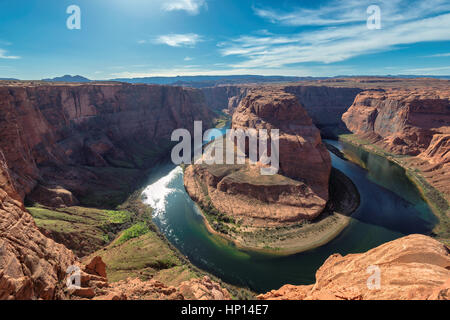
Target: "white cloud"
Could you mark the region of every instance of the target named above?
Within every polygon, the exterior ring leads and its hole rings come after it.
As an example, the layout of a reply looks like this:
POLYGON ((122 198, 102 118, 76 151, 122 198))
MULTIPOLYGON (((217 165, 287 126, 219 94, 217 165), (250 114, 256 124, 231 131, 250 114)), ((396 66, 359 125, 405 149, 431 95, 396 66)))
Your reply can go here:
POLYGON ((0 49, 0 59, 19 59, 22 57, 18 56, 13 56, 7 55, 7 51, 2 49, 0 49))
POLYGON ((255 13, 276 23, 286 25, 298 25, 309 24, 317 27, 298 33, 285 35, 275 34, 244 36, 218 44, 219 52, 224 56, 233 56, 243 58, 240 62, 234 63, 233 68, 283 68, 294 64, 309 63, 328 63, 339 62, 357 56, 395 49, 401 46, 415 43, 437 41, 450 41, 450 2, 442 0, 418 1, 408 3, 403 0, 380 1, 382 21, 382 30, 369 30, 366 25, 366 8, 369 1, 349 0, 351 1, 334 1, 328 6, 314 10, 310 9, 297 9, 293 12, 281 14, 265 9, 255 9, 255 13))
POLYGON ((163 10, 168 11, 177 11, 182 10, 187 12, 190 14, 195 15, 199 13, 201 7, 206 6, 206 1, 204 0, 165 0, 165 2, 163 5, 163 10))
POLYGON ((322 26, 337 25, 358 22, 363 22, 367 19, 367 15, 366 11, 369 6, 374 4, 380 6, 383 21, 388 22, 411 20, 443 12, 450 10, 450 3, 446 0, 429 0, 425 1, 415 0, 379 0, 375 2, 372 0, 346 0, 348 1, 333 0, 326 6, 322 6, 316 9, 298 8, 290 12, 282 12, 268 8, 263 8, 253 7, 255 14, 274 23, 278 23, 293 26, 302 26, 311 25, 322 26))
POLYGON ((198 35, 193 33, 190 33, 186 34, 172 34, 159 36, 155 41, 156 43, 161 44, 165 44, 174 47, 194 47, 198 42, 202 41, 201 36, 198 35))
POLYGON ((435 54, 426 56, 427 57, 450 57, 450 53, 443 53, 439 54, 435 54))
POLYGON ((187 57, 184 58, 184 61, 191 61, 194 59, 192 58, 187 56, 187 57))

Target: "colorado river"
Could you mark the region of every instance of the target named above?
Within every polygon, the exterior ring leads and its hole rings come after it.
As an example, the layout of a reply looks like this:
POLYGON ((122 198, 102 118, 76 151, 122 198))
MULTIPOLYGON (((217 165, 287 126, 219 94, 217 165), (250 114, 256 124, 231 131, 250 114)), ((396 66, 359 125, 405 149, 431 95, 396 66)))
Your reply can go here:
POLYGON ((360 192, 361 200, 360 206, 353 215, 349 226, 336 238, 324 246, 305 252, 289 256, 278 256, 240 250, 221 238, 210 234, 207 230, 195 204, 185 192, 183 181, 183 172, 181 168, 168 163, 156 167, 151 175, 149 184, 144 193, 145 202, 154 208, 154 222, 171 242, 195 265, 217 276, 226 282, 241 286, 246 286, 258 292, 264 292, 278 288, 285 284, 312 284, 315 280, 315 272, 329 256, 335 253, 345 254, 364 252, 381 244, 412 233, 429 234, 438 221, 427 204, 423 201, 417 188, 408 180, 403 169, 383 158, 337 141, 327 141, 361 164, 364 168, 331 154, 333 166, 347 175, 355 184, 360 192))

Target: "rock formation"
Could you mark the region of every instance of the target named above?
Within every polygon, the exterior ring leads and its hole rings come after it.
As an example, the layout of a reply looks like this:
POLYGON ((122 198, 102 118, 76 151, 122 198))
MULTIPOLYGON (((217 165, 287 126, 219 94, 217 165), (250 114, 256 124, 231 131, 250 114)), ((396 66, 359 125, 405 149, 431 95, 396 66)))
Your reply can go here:
POLYGON ((100 257, 95 257, 86 265, 81 267, 79 273, 81 287, 75 288, 65 289, 65 298, 77 300, 80 299, 105 300, 230 300, 231 296, 228 291, 212 280, 207 276, 182 282, 178 287, 168 286, 156 280, 143 281, 137 278, 113 283, 108 283, 105 264, 100 257))
POLYGON ((354 133, 393 154, 414 156, 415 158, 409 160, 408 167, 415 167, 420 169, 433 186, 450 198, 450 190, 448 182, 450 178, 450 115, 450 96, 448 90, 425 88, 412 90, 396 89, 366 91, 359 94, 352 105, 342 118, 349 129, 354 133))
POLYGON ((255 91, 250 94, 242 101, 240 106, 233 115, 233 129, 280 129, 279 151, 280 163, 280 173, 288 177, 304 182, 320 197, 327 200, 329 178, 331 167, 331 160, 328 151, 322 143, 319 130, 315 126, 304 108, 292 94, 266 90, 260 91, 255 91))
POLYGON ((289 93, 294 94, 305 109, 315 125, 320 129, 323 136, 328 137, 335 138, 337 134, 345 132, 346 130, 345 124, 341 121, 342 116, 353 102, 355 98, 363 89, 357 88, 338 88, 325 86, 297 85, 290 86, 286 86, 284 90, 289 93))
POLYGON ((214 110, 221 111, 226 110, 226 112, 232 115, 242 100, 248 93, 251 87, 247 85, 243 85, 239 86, 220 86, 205 88, 201 89, 205 97, 205 101, 208 106, 214 110))
POLYGON ((233 116, 233 129, 280 129, 279 154, 280 169, 279 174, 272 176, 262 176, 257 165, 192 165, 185 170, 185 185, 188 192, 193 199, 216 209, 220 212, 249 225, 272 226, 293 223, 306 219, 312 220, 323 211, 328 199, 328 185, 331 167, 330 156, 321 142, 320 134, 305 111, 294 96, 277 90, 269 91, 261 91, 255 90, 243 99, 233 116))
POLYGON ((65 277, 67 267, 74 264, 76 259, 71 251, 47 238, 38 230, 31 215, 25 210, 20 196, 12 183, 11 173, 4 162, 0 160, 0 300, 11 299, 43 299, 47 300, 59 298, 57 288, 65 277))
POLYGON ((19 82, 0 86, 0 299, 60 299, 58 287, 65 276, 67 267, 77 261, 71 251, 44 236, 38 229, 23 204, 26 195, 28 199, 53 207, 70 206, 78 203, 80 197, 91 196, 93 190, 102 195, 102 191, 112 191, 118 185, 131 184, 134 188, 144 169, 149 168, 170 146, 170 134, 176 128, 192 129, 194 120, 210 121, 211 117, 200 91, 175 87, 119 84, 57 85, 19 82))
POLYGON ((450 300, 450 249, 438 241, 423 235, 411 235, 406 237, 384 244, 365 253, 359 254, 350 254, 343 257, 338 254, 330 256, 318 270, 316 274, 316 284, 307 286, 297 286, 287 285, 278 290, 274 290, 257 298, 264 300, 384 300, 438 299, 443 300, 450 300), (380 280, 379 287, 369 279, 374 273, 372 267, 380 268, 380 280))
MULTIPOLYGON (((114 185, 105 186, 104 176, 98 176, 106 171, 100 168, 144 169, 150 167, 160 155, 169 150, 171 145, 170 136, 173 130, 179 128, 193 129, 194 120, 210 121, 212 117, 204 102, 203 95, 199 90, 159 86, 119 84, 57 85, 30 83, 32 84, 7 85, 0 87, 0 158, 4 158, 10 170, 16 188, 22 197, 36 190, 29 198, 53 207, 76 204, 79 198, 90 194, 89 185, 93 183, 95 188, 103 187, 113 189, 114 185)), ((127 176, 133 175, 132 170, 128 170, 127 176)), ((134 172, 135 177, 142 174, 134 172)))

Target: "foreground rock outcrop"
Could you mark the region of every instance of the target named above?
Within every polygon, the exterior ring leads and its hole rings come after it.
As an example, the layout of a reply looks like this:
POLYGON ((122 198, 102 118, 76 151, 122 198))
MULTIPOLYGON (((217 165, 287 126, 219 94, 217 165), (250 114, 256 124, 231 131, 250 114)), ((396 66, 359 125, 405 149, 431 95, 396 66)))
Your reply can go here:
POLYGON ((65 298, 77 300, 81 299, 104 300, 230 300, 231 296, 229 292, 218 284, 206 276, 182 282, 179 286, 167 286, 161 282, 156 280, 143 281, 137 278, 133 279, 129 279, 113 283, 108 283, 105 264, 100 257, 94 257, 87 265, 81 266, 79 273, 81 287, 77 288, 67 288, 64 290, 65 294, 65 298))
POLYGON ((406 155, 414 157, 404 160, 405 166, 419 169, 431 185, 443 193, 449 201, 450 197, 450 189, 449 185, 450 175, 450 95, 448 90, 424 88, 410 90, 400 89, 377 90, 365 91, 359 94, 352 105, 342 118, 349 129, 358 136, 367 140, 390 153, 398 155, 406 155))
POLYGON ((11 182, 11 175, 4 162, 0 160, 0 300, 23 299, 55 299, 59 297, 58 288, 66 275, 66 269, 75 263, 76 259, 72 252, 63 246, 44 236, 37 228, 31 215, 25 210, 20 196, 11 182))
POLYGON ((316 273, 316 284, 307 286, 297 286, 287 285, 278 290, 274 290, 257 298, 264 300, 328 300, 332 299, 347 300, 404 300, 419 299, 450 300, 450 249, 438 241, 423 235, 411 235, 406 237, 384 244, 365 253, 359 254, 351 254, 343 257, 338 254, 330 256, 316 273), (373 284, 369 278, 373 274, 374 267, 379 268, 380 274, 380 287, 372 286, 368 287, 367 283, 373 284))

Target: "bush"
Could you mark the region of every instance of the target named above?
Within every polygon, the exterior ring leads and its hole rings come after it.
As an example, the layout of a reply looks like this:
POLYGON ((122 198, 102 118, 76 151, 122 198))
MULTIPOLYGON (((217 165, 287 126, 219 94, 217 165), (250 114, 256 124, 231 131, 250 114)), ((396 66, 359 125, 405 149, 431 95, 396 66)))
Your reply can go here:
POLYGON ((145 223, 141 222, 132 226, 124 231, 117 241, 118 246, 119 245, 131 239, 136 238, 149 232, 150 231, 148 227, 145 223))

